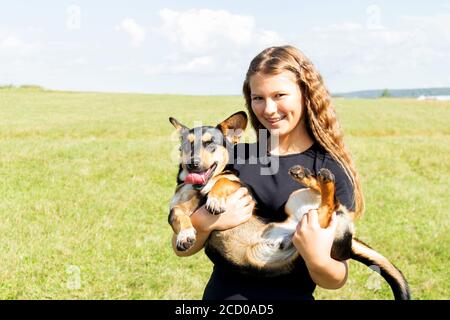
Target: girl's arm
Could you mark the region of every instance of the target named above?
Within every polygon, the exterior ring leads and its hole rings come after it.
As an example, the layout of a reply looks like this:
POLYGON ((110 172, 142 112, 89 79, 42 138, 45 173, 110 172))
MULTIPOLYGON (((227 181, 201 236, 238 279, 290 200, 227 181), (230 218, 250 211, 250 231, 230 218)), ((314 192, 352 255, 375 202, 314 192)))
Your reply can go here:
POLYGON ((214 215, 208 212, 204 206, 201 207, 190 216, 192 224, 196 231, 196 242, 192 247, 185 251, 178 251, 176 247, 176 235, 174 234, 172 238, 172 246, 176 255, 182 257, 193 255, 202 249, 211 232, 214 230, 224 230, 232 228, 250 219, 254 207, 254 203, 246 188, 240 188, 226 200, 226 211, 223 213, 218 215, 214 215))
POLYGON ((293 238, 294 247, 295 246, 305 262, 311 277, 314 282, 321 287, 327 289, 337 289, 342 287, 346 282, 348 274, 348 265, 347 261, 338 261, 333 259, 330 255, 331 249, 334 239, 337 224, 334 212, 329 226, 324 229, 319 226, 317 210, 310 210, 302 219, 299 223, 293 238))

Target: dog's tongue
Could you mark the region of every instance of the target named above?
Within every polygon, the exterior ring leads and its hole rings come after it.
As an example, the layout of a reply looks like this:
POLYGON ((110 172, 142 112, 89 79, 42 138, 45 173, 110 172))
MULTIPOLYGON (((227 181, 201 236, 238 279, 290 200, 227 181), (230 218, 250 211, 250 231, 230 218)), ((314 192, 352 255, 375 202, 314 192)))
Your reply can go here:
POLYGON ((204 184, 206 180, 205 178, 206 172, 204 173, 189 173, 186 177, 184 181, 187 184, 197 184, 202 185, 204 184))

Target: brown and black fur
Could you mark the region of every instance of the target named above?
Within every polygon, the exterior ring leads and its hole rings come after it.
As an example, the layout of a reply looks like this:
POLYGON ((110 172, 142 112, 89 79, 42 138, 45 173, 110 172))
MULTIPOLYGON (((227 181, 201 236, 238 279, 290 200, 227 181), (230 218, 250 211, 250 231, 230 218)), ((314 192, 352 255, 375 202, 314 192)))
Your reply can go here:
MULTIPOLYGON (((294 191, 290 196, 285 206, 286 220, 282 222, 272 222, 264 220, 254 214, 248 221, 231 229, 212 232, 205 245, 205 252, 214 263, 224 263, 244 273, 267 276, 274 276, 289 273, 301 257, 292 242, 292 237, 302 216, 311 209, 318 209, 320 226, 324 228, 328 226, 333 212, 337 214, 337 229, 330 256, 337 260, 354 259, 370 267, 376 265, 381 270, 381 274, 390 285, 396 299, 410 299, 408 284, 400 271, 391 262, 374 250, 354 237, 354 213, 339 203, 336 197, 334 176, 328 169, 322 168, 316 176, 301 166, 295 166, 290 169, 290 176, 305 188, 294 191)), ((195 231, 189 216, 204 203, 211 214, 219 214, 225 211, 225 199, 243 185, 237 176, 228 170, 228 164, 233 144, 237 143, 247 124, 247 115, 239 111, 214 127, 206 126, 190 129, 171 117, 170 121, 180 133, 181 141, 181 162, 177 180, 178 184, 170 205, 169 222, 177 236, 176 246, 179 251, 188 250, 195 242, 195 231), (185 184, 184 179, 189 172, 204 172, 213 167, 213 172, 204 185, 185 184)))

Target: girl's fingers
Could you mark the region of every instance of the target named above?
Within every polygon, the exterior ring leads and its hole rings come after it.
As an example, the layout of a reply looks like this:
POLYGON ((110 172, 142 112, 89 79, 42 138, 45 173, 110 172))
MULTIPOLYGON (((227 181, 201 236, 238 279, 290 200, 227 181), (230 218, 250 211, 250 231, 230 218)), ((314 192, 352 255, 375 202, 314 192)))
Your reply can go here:
POLYGON ((297 232, 299 232, 305 228, 307 224, 307 216, 308 215, 304 214, 297 226, 297 232))
POLYGON ((240 188, 234 192, 231 196, 231 198, 236 199, 240 199, 248 194, 248 192, 247 188, 244 188, 242 187, 240 188))
POLYGON ((253 203, 252 198, 251 196, 244 196, 237 201, 239 202, 236 202, 237 206, 243 208, 253 203))
POLYGON ((315 227, 320 227, 318 219, 318 211, 316 210, 309 210, 307 214, 307 222, 310 226, 315 227))
POLYGON ((240 188, 236 191, 239 191, 242 195, 243 196, 248 195, 248 189, 243 187, 240 188))
POLYGON ((331 218, 329 226, 328 225, 327 229, 332 230, 336 229, 337 225, 336 212, 333 212, 331 218))
POLYGON ((248 203, 244 204, 243 209, 243 211, 247 213, 251 213, 252 212, 254 207, 254 203, 250 202, 246 202, 248 203))

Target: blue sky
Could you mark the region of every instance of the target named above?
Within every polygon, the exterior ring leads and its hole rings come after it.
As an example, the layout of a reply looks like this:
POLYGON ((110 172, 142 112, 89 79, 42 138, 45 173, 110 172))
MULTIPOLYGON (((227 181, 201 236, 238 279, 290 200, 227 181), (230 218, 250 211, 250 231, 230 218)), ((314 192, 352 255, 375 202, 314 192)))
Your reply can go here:
POLYGON ((334 93, 368 89, 436 87, 450 86, 450 3, 446 1, 282 1, 143 1, 12 1, 0 0, 0 84, 36 84, 53 89, 89 91, 201 94, 240 94, 243 79, 250 59, 268 45, 294 44, 307 54, 321 72, 329 89, 334 93))

